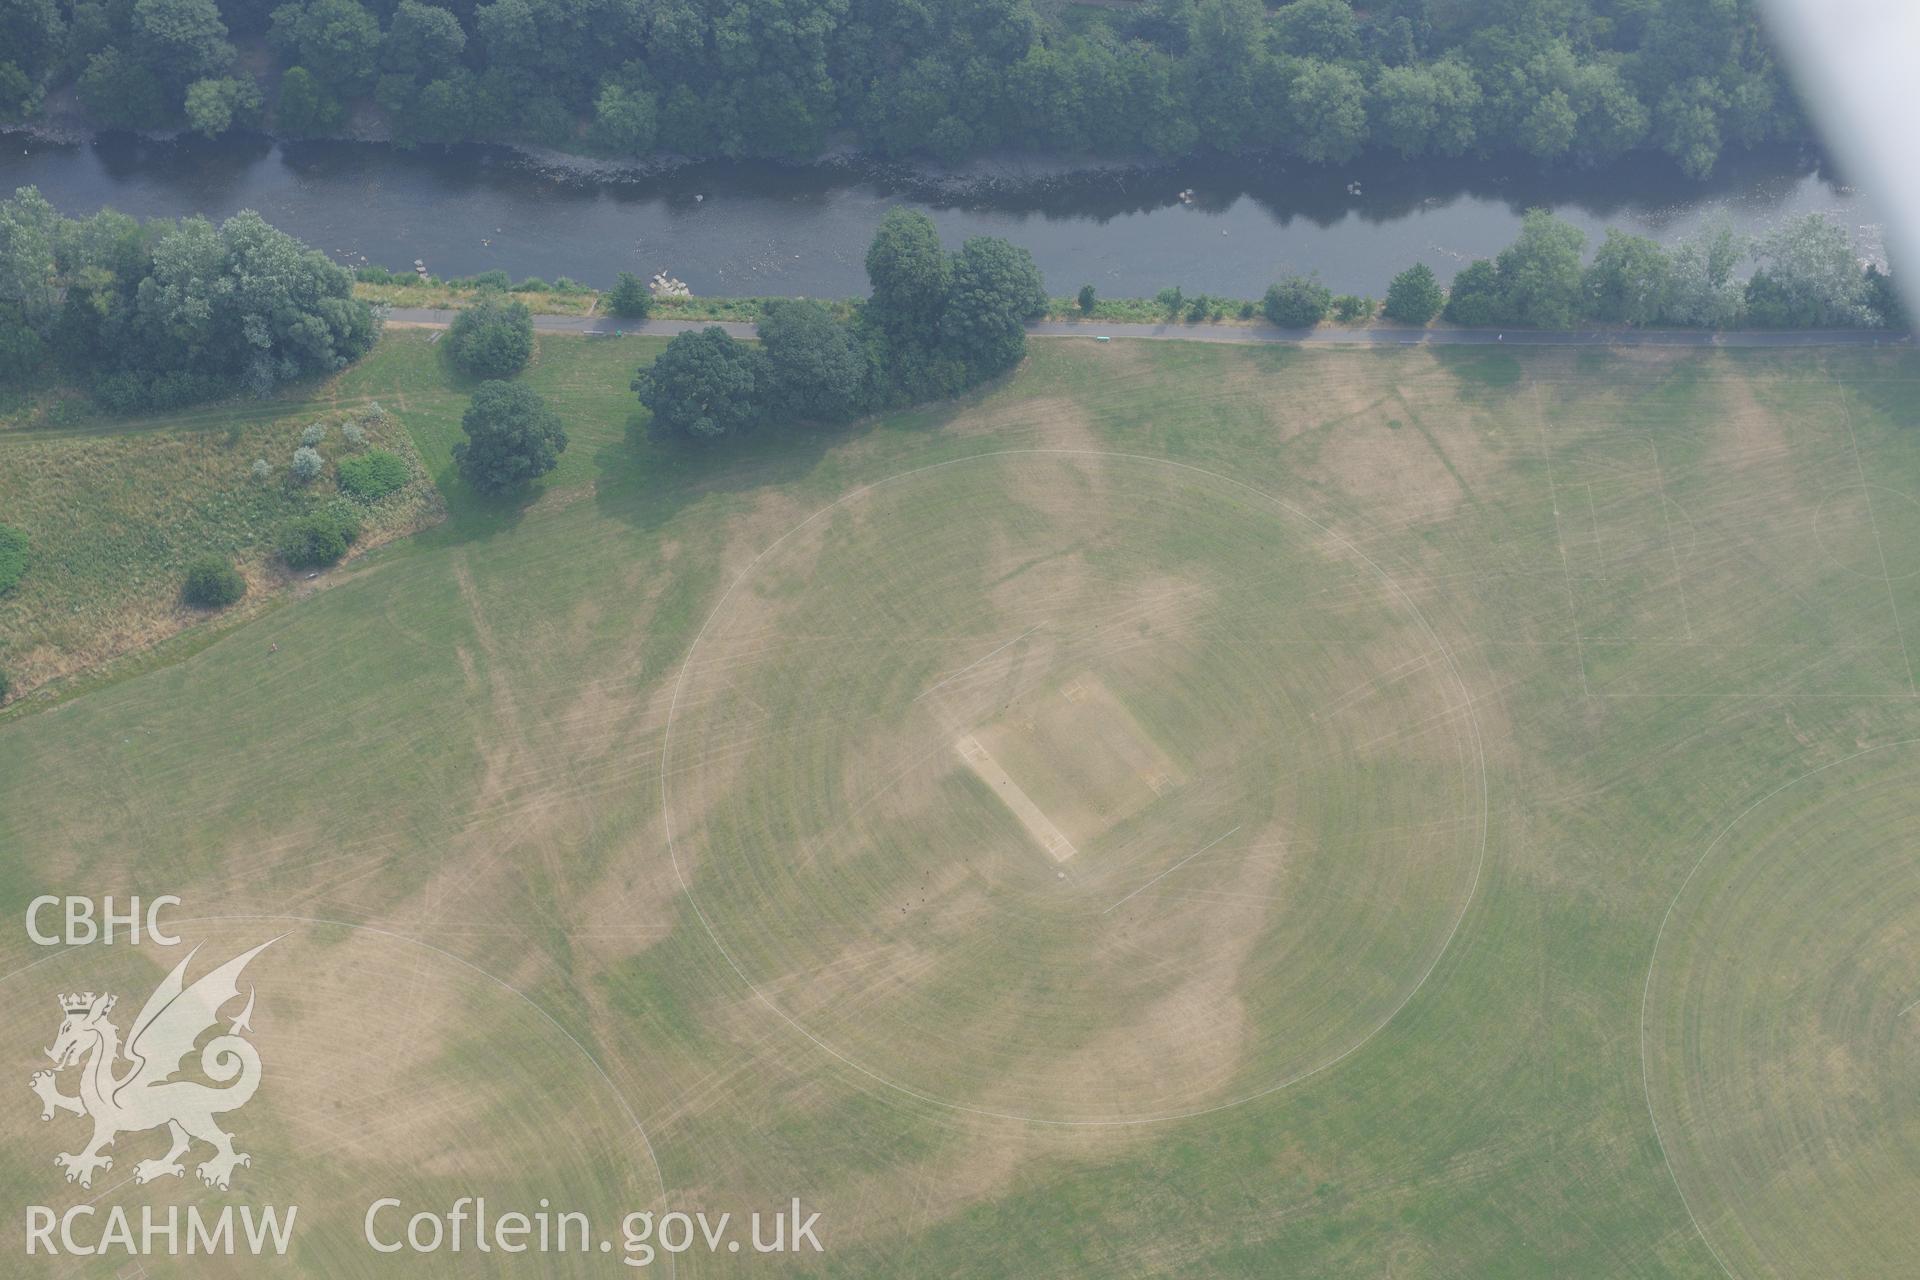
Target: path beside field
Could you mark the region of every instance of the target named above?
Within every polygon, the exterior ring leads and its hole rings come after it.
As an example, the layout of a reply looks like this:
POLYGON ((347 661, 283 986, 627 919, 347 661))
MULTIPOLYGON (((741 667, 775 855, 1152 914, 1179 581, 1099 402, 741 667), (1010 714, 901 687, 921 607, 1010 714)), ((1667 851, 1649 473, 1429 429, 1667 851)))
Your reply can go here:
MULTIPOLYGON (((1117 338, 1249 344, 1284 344, 1344 346, 1465 345, 1718 348, 1723 347, 1780 348, 1840 346, 1861 347, 1911 345, 1911 335, 1872 330, 1710 331, 1690 330, 1620 330, 1544 331, 1443 328, 1419 330, 1397 327, 1286 329, 1265 325, 1100 323, 1045 321, 1028 326, 1031 337, 1092 339, 1100 334, 1117 338)), ((716 325, 737 338, 753 338, 756 328, 751 323, 662 319, 633 322, 602 316, 535 315, 533 321, 536 331, 613 336, 626 334, 667 336, 716 325)), ((392 308, 388 322, 396 327, 445 328, 458 313, 454 309, 392 308)))

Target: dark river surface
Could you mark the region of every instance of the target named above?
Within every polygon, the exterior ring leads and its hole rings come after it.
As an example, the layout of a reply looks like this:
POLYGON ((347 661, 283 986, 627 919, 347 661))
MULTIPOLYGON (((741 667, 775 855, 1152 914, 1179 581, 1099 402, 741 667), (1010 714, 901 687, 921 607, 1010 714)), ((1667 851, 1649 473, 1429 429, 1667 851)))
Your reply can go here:
POLYGON ((671 273, 702 295, 858 296, 867 291, 862 256, 877 220, 895 203, 925 209, 952 246, 971 234, 1000 234, 1031 250, 1056 296, 1092 282, 1104 296, 1146 296, 1172 284, 1193 292, 1255 298, 1279 274, 1316 271, 1335 290, 1381 295, 1395 271, 1424 259, 1446 280, 1466 260, 1491 255, 1509 241, 1527 207, 1548 206, 1598 237, 1610 225, 1672 242, 1724 209, 1743 230, 1762 231, 1791 216, 1822 210, 1850 230, 1863 256, 1882 257, 1878 218, 1861 196, 1813 157, 1795 154, 1732 154, 1707 183, 1689 182, 1666 164, 1646 159, 1596 172, 1542 174, 1515 163, 1417 164, 1364 160, 1344 169, 1220 162, 1071 174, 1034 162, 1003 162, 940 179, 855 163, 794 167, 755 163, 702 163, 647 177, 531 159, 504 148, 404 149, 375 143, 276 143, 260 137, 161 142, 116 136, 78 145, 0 133, 0 191, 31 183, 66 214, 85 214, 104 204, 141 216, 204 213, 217 219, 248 207, 343 262, 406 268, 418 257, 440 277, 490 270, 607 285, 619 270, 671 273))

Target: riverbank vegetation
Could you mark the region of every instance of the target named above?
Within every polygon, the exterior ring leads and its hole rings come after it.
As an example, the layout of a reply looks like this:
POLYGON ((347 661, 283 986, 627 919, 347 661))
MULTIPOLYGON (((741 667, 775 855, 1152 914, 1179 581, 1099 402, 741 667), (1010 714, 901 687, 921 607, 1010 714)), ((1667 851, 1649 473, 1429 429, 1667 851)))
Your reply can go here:
POLYGON ((1026 325, 1046 314, 1048 303, 1037 267, 1028 251, 997 237, 974 237, 949 254, 929 217, 896 207, 883 218, 865 257, 872 295, 845 318, 814 301, 782 300, 768 303, 759 324, 757 346, 738 341, 716 326, 680 335, 631 383, 658 431, 701 440, 738 435, 766 422, 827 424, 846 421, 869 410, 947 397, 1014 368, 1026 351, 1026 325))
POLYGON ((1060 11, 1021 0, 919 6, 903 0, 675 0, 639 8, 608 0, 451 0, 446 6, 411 0, 144 0, 125 6, 86 0, 9 0, 0 45, 0 119, 32 119, 53 91, 71 85, 88 119, 100 127, 270 128, 285 136, 331 135, 371 120, 401 142, 512 140, 619 156, 812 158, 847 135, 883 157, 927 155, 946 161, 1004 147, 1116 156, 1272 152, 1336 164, 1371 146, 1409 157, 1517 153, 1548 163, 1599 163, 1639 149, 1662 152, 1691 176, 1710 172, 1724 149, 1806 138, 1806 124, 1766 42, 1754 0, 1493 0, 1467 5, 1415 0, 1295 0, 1268 10, 1257 0, 1162 0, 1060 11), (271 54, 272 70, 257 78, 240 48, 271 54))
POLYGON ((116 412, 161 410, 240 392, 264 395, 285 383, 340 370, 372 348, 379 328, 371 305, 352 296, 349 272, 245 210, 217 227, 203 217, 144 222, 108 209, 81 220, 63 217, 32 187, 0 203, 0 381, 24 382, 53 370, 72 383, 85 386, 99 405, 116 412))

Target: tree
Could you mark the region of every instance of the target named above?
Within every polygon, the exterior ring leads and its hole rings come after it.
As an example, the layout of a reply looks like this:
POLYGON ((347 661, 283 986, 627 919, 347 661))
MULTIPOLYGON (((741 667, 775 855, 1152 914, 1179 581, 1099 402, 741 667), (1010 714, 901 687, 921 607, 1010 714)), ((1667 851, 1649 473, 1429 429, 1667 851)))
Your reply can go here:
POLYGON ((1667 310, 1672 280, 1672 265, 1665 251, 1651 239, 1609 229, 1582 281, 1588 313, 1603 321, 1639 326, 1655 323, 1667 310))
POLYGON ((591 138, 595 146, 618 155, 636 156, 645 154, 654 148, 658 133, 658 117, 656 101, 651 93, 609 80, 602 88, 595 102, 591 138))
POLYGON ((462 310, 450 326, 447 341, 450 358, 470 376, 493 379, 511 378, 523 369, 531 357, 534 342, 531 311, 518 301, 503 301, 491 294, 483 294, 479 302, 462 310))
POLYGON ((1082 315, 1091 315, 1095 308, 1097 301, 1097 294, 1094 286, 1090 284, 1083 284, 1080 288, 1077 295, 1077 306, 1082 315))
POLYGON ((608 296, 609 309, 617 316, 630 319, 645 320, 650 313, 653 301, 651 293, 637 276, 629 272, 620 272, 614 288, 608 296))
POLYGON ((1580 262, 1586 236, 1576 226, 1540 208, 1526 213, 1519 237, 1495 259, 1502 297, 1502 321, 1547 329, 1571 329, 1580 314, 1582 272, 1580 262))
POLYGON ((387 33, 380 43, 379 65, 382 70, 424 82, 445 74, 458 65, 467 43, 467 37, 454 13, 445 8, 412 0, 401 0, 393 12, 387 33))
POLYGON ((867 372, 866 355, 854 333, 820 303, 808 300, 776 300, 769 302, 758 327, 766 375, 762 398, 768 414, 803 421, 838 422, 853 416, 863 404, 867 372))
POLYGON ((738 342, 716 325, 698 331, 683 333, 674 338, 651 365, 641 369, 630 385, 651 412, 656 430, 706 441, 750 430, 761 416, 763 384, 767 376, 765 354, 744 343, 738 342))
POLYGON ((149 121, 166 118, 172 112, 166 88, 154 71, 115 47, 90 56, 76 86, 77 95, 91 118, 109 127, 136 128, 149 121))
POLYGON ((1753 323, 1774 327, 1844 327, 1870 324, 1868 282, 1844 229, 1817 212, 1793 220, 1759 239, 1754 249, 1759 265, 1746 287, 1746 312, 1753 323))
POLYGON ((208 552, 195 558, 187 567, 182 594, 188 604, 207 609, 221 608, 233 604, 243 597, 246 591, 246 582, 227 558, 208 552))
POLYGON ((1744 304, 1741 285, 1733 273, 1747 253, 1746 240, 1735 231, 1729 217, 1723 213, 1677 246, 1672 255, 1666 321, 1684 325, 1724 329, 1737 321, 1744 304))
POLYGON ((338 128, 344 118, 344 111, 338 100, 304 67, 294 66, 287 71, 282 78, 275 116, 276 127, 283 133, 295 137, 306 137, 327 134, 338 128))
POLYGON ((332 91, 352 95, 370 87, 379 68, 381 45, 380 27, 373 14, 355 0, 297 0, 273 10, 270 40, 276 49, 311 72, 332 91))
POLYGON ((871 289, 868 310, 892 339, 928 344, 935 336, 951 279, 952 265, 930 218, 917 211, 894 208, 883 217, 864 259, 871 289))
POLYGON ((491 380, 479 385, 461 421, 466 440, 454 444, 453 457, 458 473, 472 487, 485 494, 511 494, 553 469, 569 442, 559 418, 532 389, 522 384, 491 380))
POLYGON ((235 125, 249 123, 256 117, 262 102, 257 83, 250 76, 198 80, 187 88, 184 107, 188 121, 195 131, 207 137, 216 137, 235 125))
POLYGON ((960 359, 977 379, 1012 368, 1025 354, 1025 325, 1046 313, 1048 301, 1038 269, 1029 251, 998 237, 972 237, 955 256, 941 330, 948 352, 960 359))
POLYGON ((1465 326, 1484 326, 1501 321, 1504 304, 1497 268, 1492 261, 1481 259, 1471 263, 1454 276, 1443 315, 1449 322, 1465 326))
POLYGON ((1445 303, 1445 295, 1432 270, 1422 262, 1397 273, 1390 284, 1384 307, 1384 314, 1389 318, 1402 323, 1425 326, 1440 312, 1445 303))
POLYGON ((181 88, 196 80, 218 75, 232 64, 235 52, 214 0, 134 0, 131 16, 132 50, 136 58, 164 82, 181 88))
POLYGON ((1283 328, 1309 328, 1319 323, 1326 315, 1331 303, 1331 291, 1313 277, 1292 276, 1269 286, 1263 300, 1263 312, 1270 323, 1283 328))
POLYGON ((1352 158, 1364 144, 1367 135, 1366 88, 1357 73, 1347 67, 1308 59, 1301 66, 1288 93, 1288 104, 1294 132, 1294 146, 1305 159, 1315 163, 1336 163, 1352 158))

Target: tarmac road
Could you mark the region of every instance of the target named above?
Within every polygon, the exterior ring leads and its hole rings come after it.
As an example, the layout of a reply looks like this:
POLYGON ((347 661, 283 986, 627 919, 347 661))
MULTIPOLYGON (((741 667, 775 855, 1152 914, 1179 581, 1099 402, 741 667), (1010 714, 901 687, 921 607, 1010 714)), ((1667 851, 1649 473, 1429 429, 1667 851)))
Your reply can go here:
MULTIPOLYGON (((1253 344, 1396 346, 1413 345, 1733 348, 1866 347, 1911 345, 1911 334, 1874 330, 1733 331, 1604 329, 1573 331, 1496 330, 1455 328, 1413 329, 1396 327, 1284 329, 1266 325, 1097 323, 1045 321, 1028 326, 1030 337, 1092 339, 1101 334, 1115 338, 1253 344)), ((602 317, 535 315, 535 331, 572 334, 668 336, 716 324, 735 338, 753 338, 756 329, 750 323, 654 319, 638 322, 602 317)), ((393 308, 388 322, 398 327, 445 328, 458 313, 451 309, 393 308)))

